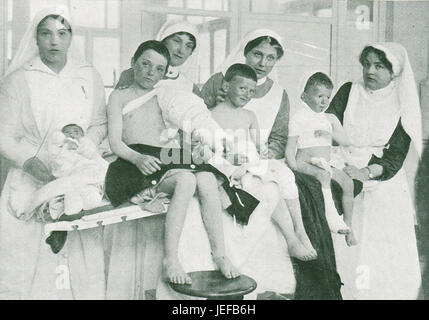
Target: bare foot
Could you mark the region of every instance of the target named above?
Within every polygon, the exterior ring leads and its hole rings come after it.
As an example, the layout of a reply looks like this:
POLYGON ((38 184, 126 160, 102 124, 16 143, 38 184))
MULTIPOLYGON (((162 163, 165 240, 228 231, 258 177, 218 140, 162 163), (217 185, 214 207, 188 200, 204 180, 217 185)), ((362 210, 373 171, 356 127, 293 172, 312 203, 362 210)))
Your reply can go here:
POLYGON ((219 268, 222 274, 228 279, 232 279, 237 277, 240 276, 240 272, 237 269, 226 256, 221 256, 217 257, 213 256, 213 259, 215 263, 219 268))
POLYGON ((166 277, 169 282, 177 284, 191 284, 192 282, 191 278, 185 273, 181 265, 178 260, 167 260, 167 259, 164 261, 164 265, 166 277))
POLYGON ((356 239, 352 230, 351 231, 351 232, 345 236, 345 238, 346 242, 349 247, 352 246, 356 246, 358 243, 356 239))
POLYGON ((303 261, 308 261, 316 259, 317 255, 315 257, 312 253, 311 250, 307 249, 301 242, 298 238, 295 237, 294 239, 288 239, 287 241, 288 249, 289 253, 291 256, 303 261))
POLYGON ((348 234, 352 231, 350 229, 340 216, 334 212, 330 213, 327 210, 326 215, 326 219, 331 232, 341 234, 348 234))
POLYGON ((315 258, 317 257, 317 253, 313 246, 312 245, 310 239, 309 239, 307 234, 304 229, 299 231, 296 231, 296 234, 301 243, 309 250, 310 250, 311 254, 312 257, 315 258))

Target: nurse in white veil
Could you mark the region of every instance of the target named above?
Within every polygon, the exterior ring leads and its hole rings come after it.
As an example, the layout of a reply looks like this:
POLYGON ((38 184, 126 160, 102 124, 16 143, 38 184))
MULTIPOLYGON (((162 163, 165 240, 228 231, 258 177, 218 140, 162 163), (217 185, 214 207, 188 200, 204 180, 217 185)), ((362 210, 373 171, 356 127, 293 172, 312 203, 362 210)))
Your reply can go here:
MULTIPOLYGON (((204 85, 201 92, 207 107, 213 107, 222 97, 222 84, 226 70, 234 63, 244 63, 252 67, 256 72, 258 79, 255 96, 245 107, 253 111, 257 117, 261 131, 261 143, 266 143, 272 156, 277 159, 283 159, 285 155, 285 148, 287 143, 290 111, 289 99, 286 90, 277 82, 280 71, 279 60, 283 58, 286 48, 279 34, 269 29, 258 29, 247 33, 231 52, 219 69, 204 85)), ((341 299, 340 290, 341 282, 336 271, 334 251, 329 229, 325 217, 323 200, 320 185, 315 178, 295 172, 296 183, 299 191, 302 218, 292 216, 294 227, 304 228, 318 256, 316 260, 308 262, 297 260, 295 264, 296 287, 295 294, 295 299, 341 299)), ((272 225, 273 229, 266 232, 265 237, 271 237, 276 231, 272 225)), ((268 258, 268 264, 275 265, 268 258)), ((284 267, 285 273, 289 270, 284 267)))
POLYGON ((73 43, 73 31, 72 22, 65 7, 55 7, 46 9, 38 13, 27 30, 21 42, 16 55, 7 71, 0 88, 0 153, 14 164, 9 171, 0 199, 0 298, 11 299, 103 299, 105 291, 103 250, 101 232, 100 228, 90 230, 70 232, 65 246, 60 254, 55 255, 45 241, 42 222, 38 221, 37 216, 26 211, 26 207, 37 190, 52 178, 45 165, 47 158, 45 139, 52 131, 61 129, 65 124, 80 123, 88 136, 98 145, 106 133, 106 116, 103 85, 98 72, 81 58, 73 43))
MULTIPOLYGON (((199 37, 199 33, 196 26, 186 21, 174 19, 166 21, 156 36, 156 40, 160 41, 166 46, 170 53, 171 61, 164 80, 161 80, 157 85, 157 87, 161 86, 172 87, 175 89, 191 92, 199 96, 200 91, 196 84, 197 80, 198 63, 199 37)), ((116 87, 118 88, 130 85, 133 81, 134 75, 131 68, 122 72, 120 78, 116 87)))
POLYGON ((411 144, 420 156, 422 147, 421 111, 413 72, 410 65, 406 49, 398 43, 376 43, 365 47, 359 58, 363 68, 363 78, 353 83, 346 83, 339 89, 328 110, 339 118, 354 146, 344 148, 345 161, 349 164, 344 170, 353 178, 362 180, 364 184, 363 192, 355 199, 353 225, 358 242, 357 247, 345 248, 344 242, 335 237, 335 248, 339 272, 344 282, 343 293, 345 299, 416 299, 421 281, 419 261, 414 225, 415 211, 403 165, 411 144))

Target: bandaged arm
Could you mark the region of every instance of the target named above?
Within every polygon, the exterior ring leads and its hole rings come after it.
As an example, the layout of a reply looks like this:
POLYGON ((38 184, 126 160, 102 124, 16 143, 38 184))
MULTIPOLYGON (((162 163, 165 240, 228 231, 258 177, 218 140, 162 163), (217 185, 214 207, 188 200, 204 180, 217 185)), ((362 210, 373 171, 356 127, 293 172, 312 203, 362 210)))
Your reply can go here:
POLYGON ((207 145, 213 150, 223 151, 224 146, 224 142, 227 137, 224 131, 211 116, 210 112, 205 105, 203 100, 192 93, 179 90, 174 90, 161 88, 158 98, 159 103, 162 113, 165 122, 170 124, 177 128, 182 130, 185 134, 192 135, 196 135, 201 138, 201 142, 207 145))

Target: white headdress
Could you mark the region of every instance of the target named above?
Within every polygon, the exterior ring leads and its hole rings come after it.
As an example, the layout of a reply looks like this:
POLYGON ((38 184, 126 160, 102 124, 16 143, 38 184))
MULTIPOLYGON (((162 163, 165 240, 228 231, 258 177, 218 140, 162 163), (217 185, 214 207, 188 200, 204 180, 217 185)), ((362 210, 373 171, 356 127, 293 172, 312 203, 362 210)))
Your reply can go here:
POLYGON ((161 28, 156 37, 156 40, 161 41, 171 35, 180 32, 186 32, 193 35, 196 41, 196 47, 193 52, 191 56, 180 66, 176 67, 171 67, 172 70, 176 69, 176 71, 182 73, 188 79, 195 83, 197 82, 198 66, 198 51, 200 44, 199 37, 199 33, 197 27, 193 24, 186 21, 176 19, 167 21, 161 28))
MULTIPOLYGON (((73 22, 71 19, 68 8, 64 6, 57 6, 46 8, 38 12, 31 23, 28 27, 21 41, 17 51, 11 63, 6 71, 5 76, 6 76, 19 69, 39 54, 39 51, 36 40, 38 24, 48 15, 60 15, 68 21, 73 31, 73 22)), ((77 60, 84 60, 82 56, 72 40, 68 52, 68 57, 77 60)))
MULTIPOLYGON (((298 96, 293 98, 298 100, 296 101, 300 101, 300 103, 297 103, 297 106, 301 106, 303 105, 308 106, 301 100, 301 96, 310 77, 316 73, 322 73, 329 77, 332 80, 326 72, 322 70, 316 69, 315 69, 311 71, 305 71, 301 77, 300 78, 298 87, 299 91, 297 91, 298 96)), ((329 106, 330 105, 328 105, 324 111, 323 112, 327 110, 329 106)), ((332 92, 335 92, 335 88, 333 88, 332 92)), ((292 110, 292 105, 291 108, 292 110)))
MULTIPOLYGON (((285 51, 285 48, 282 42, 282 39, 280 35, 273 31, 268 29, 257 29, 246 34, 242 40, 233 48, 228 56, 221 65, 217 68, 216 72, 221 72, 225 74, 228 68, 232 65, 236 63, 245 63, 244 49, 249 42, 255 39, 263 36, 267 36, 276 39, 285 51)), ((278 79, 276 64, 268 76, 275 81, 278 79)))
POLYGON ((398 92, 400 107, 400 113, 402 125, 404 129, 411 138, 420 157, 422 150, 422 120, 421 111, 418 93, 415 80, 406 49, 401 45, 397 43, 388 42, 371 44, 370 46, 382 51, 386 54, 386 57, 392 65, 393 68, 394 78, 398 92))

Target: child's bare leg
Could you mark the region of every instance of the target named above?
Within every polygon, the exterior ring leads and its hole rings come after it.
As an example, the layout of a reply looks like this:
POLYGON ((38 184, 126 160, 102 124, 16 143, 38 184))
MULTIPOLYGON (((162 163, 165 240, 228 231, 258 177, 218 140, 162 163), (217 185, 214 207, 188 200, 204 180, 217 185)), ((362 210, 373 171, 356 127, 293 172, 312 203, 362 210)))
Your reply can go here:
POLYGON ((224 276, 229 279, 234 278, 240 275, 239 271, 234 267, 226 255, 225 248, 224 235, 222 221, 222 210, 221 201, 216 178, 211 172, 200 172, 195 174, 197 181, 197 191, 201 206, 202 219, 207 232, 211 247, 214 261, 224 276))
POLYGON ((339 215, 337 211, 333 200, 330 186, 331 178, 330 173, 325 170, 315 166, 305 161, 297 161, 298 171, 314 176, 321 184, 325 207, 325 214, 327 222, 329 227, 332 232, 342 234, 346 234, 350 233, 350 229, 344 222, 339 215))
POLYGON ((344 221, 350 229, 352 231, 346 235, 346 242, 348 246, 352 246, 357 245, 357 241, 354 235, 352 227, 353 208, 354 198, 354 187, 353 180, 347 175, 343 171, 333 168, 333 172, 332 179, 339 183, 341 187, 343 192, 342 197, 342 203, 344 211, 344 218, 343 216, 344 221))
POLYGON ((272 215, 272 218, 279 227, 287 243, 290 255, 301 260, 306 261, 316 259, 317 253, 307 248, 299 239, 295 233, 293 222, 285 201, 281 199, 275 209, 272 215))
POLYGON ((292 219, 295 232, 299 240, 311 251, 313 255, 317 256, 317 252, 312 245, 310 240, 305 230, 303 223, 299 198, 294 199, 285 199, 288 208, 292 219))
POLYGON ((186 215, 187 210, 189 203, 195 192, 196 186, 196 179, 192 172, 179 172, 163 181, 158 188, 158 191, 167 193, 172 195, 166 218, 165 227, 165 239, 166 257, 165 264, 167 277, 169 281, 178 284, 191 283, 191 279, 184 271, 179 261, 178 254, 178 246, 186 215))
POLYGON ((314 256, 317 256, 317 252, 312 245, 310 239, 309 239, 303 224, 301 208, 299 200, 299 195, 294 173, 284 163, 277 161, 272 161, 272 159, 269 163, 275 174, 274 175, 281 191, 282 191, 282 195, 285 200, 288 209, 293 222, 294 229, 297 236, 304 245, 311 251, 314 256))

